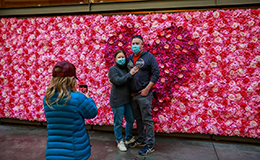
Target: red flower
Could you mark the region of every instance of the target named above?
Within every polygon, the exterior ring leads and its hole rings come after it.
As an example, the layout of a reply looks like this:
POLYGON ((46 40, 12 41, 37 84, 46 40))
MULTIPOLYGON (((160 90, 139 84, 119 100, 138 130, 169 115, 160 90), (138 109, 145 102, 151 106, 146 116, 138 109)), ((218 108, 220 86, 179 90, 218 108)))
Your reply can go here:
POLYGON ((228 104, 228 103, 227 99, 225 99, 222 101, 222 105, 227 106, 228 104))
POLYGON ((248 105, 247 104, 243 102, 239 105, 243 108, 244 108, 248 105))
POLYGON ((253 72, 254 74, 255 68, 248 68, 247 71, 248 72, 252 74, 253 72))
POLYGON ((179 89, 180 85, 177 84, 175 85, 174 86, 175 89, 179 89))
POLYGON ((212 34, 214 31, 214 27, 209 27, 208 32, 210 34, 212 34))
POLYGON ((249 43, 248 46, 249 48, 254 49, 255 47, 255 43, 249 43))
POLYGON ((241 91, 240 93, 242 96, 243 97, 247 97, 247 92, 245 91, 241 91))
POLYGON ((249 78, 247 78, 247 77, 243 79, 243 83, 246 84, 250 81, 249 78))

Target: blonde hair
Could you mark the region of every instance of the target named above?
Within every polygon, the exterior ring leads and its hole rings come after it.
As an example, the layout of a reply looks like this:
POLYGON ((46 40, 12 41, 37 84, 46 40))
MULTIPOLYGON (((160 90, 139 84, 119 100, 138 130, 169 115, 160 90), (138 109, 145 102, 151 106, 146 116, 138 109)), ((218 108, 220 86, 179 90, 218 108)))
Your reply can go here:
MULTIPOLYGON (((66 98, 64 105, 66 105, 66 104, 71 98, 70 92, 76 92, 76 78, 74 77, 52 77, 50 84, 47 89, 45 99, 47 105, 52 109, 55 109, 51 106, 56 103, 58 105, 59 100, 65 98, 66 98), (56 100, 52 102, 50 100, 53 96, 56 93, 54 92, 58 92, 59 94, 56 100)), ((56 67, 55 70, 55 72, 61 72, 61 68, 60 67, 56 67)))

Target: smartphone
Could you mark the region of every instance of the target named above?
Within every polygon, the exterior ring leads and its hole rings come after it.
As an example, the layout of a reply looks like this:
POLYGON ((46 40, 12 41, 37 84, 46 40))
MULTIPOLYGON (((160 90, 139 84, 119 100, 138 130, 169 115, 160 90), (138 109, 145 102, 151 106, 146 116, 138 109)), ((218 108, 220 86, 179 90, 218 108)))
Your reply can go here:
POLYGON ((86 85, 79 85, 79 88, 82 93, 87 93, 88 91, 88 86, 86 85))

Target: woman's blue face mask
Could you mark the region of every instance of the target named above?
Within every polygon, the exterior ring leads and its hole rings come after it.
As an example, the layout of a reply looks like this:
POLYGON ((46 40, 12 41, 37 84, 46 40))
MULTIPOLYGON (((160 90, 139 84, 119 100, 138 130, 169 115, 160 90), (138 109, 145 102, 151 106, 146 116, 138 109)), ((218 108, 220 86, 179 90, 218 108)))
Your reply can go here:
POLYGON ((118 58, 116 62, 116 63, 120 65, 124 65, 126 61, 125 58, 118 58))

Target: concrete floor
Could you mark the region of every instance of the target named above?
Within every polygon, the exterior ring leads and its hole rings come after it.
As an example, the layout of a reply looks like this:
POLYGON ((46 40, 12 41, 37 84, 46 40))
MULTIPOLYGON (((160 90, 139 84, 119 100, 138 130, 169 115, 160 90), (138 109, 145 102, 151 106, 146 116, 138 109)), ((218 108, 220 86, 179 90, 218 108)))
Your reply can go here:
MULTIPOLYGON (((146 156, 142 156, 138 155, 138 152, 141 148, 128 149, 128 152, 121 152, 117 149, 113 133, 111 132, 94 132, 89 132, 92 146, 92 154, 89 160, 260 160, 260 145, 251 145, 243 143, 222 143, 213 141, 209 141, 185 139, 181 139, 170 137, 156 137, 155 152, 146 156)), ((0 160, 44 160, 45 156, 45 152, 47 132, 45 127, 41 127, 21 125, 8 125, 0 125, 0 160)))

